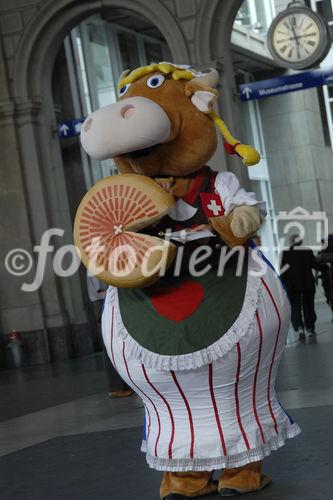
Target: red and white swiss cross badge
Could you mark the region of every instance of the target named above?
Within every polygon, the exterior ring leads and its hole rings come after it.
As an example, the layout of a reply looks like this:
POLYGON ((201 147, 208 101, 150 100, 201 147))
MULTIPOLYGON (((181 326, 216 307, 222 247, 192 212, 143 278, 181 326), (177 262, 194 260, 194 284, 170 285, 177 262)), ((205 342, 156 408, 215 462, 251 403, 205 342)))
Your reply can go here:
POLYGON ((219 194, 211 193, 200 193, 201 202, 203 211, 206 217, 209 218, 220 216, 223 216, 225 212, 222 201, 219 194))

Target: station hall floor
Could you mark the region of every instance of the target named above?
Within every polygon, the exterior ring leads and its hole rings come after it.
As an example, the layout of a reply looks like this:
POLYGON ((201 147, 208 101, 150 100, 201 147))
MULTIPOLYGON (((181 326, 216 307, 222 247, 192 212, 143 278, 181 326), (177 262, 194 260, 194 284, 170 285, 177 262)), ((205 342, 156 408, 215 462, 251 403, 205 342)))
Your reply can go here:
MULTIPOLYGON (((108 400, 101 356, 96 355, 88 358, 61 363, 0 372, 0 500, 157 500, 161 473, 149 469, 140 448, 143 417, 142 402, 135 396, 120 400, 108 400)), ((291 336, 281 365, 278 387, 280 401, 302 428, 302 434, 265 460, 265 471, 273 477, 273 485, 261 492, 247 496, 261 500, 325 500, 333 497, 333 325, 327 304, 319 304, 318 309, 317 338, 315 342, 300 344, 291 336)), ((205 498, 221 498, 213 495, 205 498)))

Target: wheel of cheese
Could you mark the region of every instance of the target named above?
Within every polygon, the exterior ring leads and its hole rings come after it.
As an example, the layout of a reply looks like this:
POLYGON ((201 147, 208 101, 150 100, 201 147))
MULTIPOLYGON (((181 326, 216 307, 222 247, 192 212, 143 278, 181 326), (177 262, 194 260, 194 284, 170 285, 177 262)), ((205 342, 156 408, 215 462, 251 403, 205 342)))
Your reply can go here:
POLYGON ((82 200, 77 211, 74 226, 74 242, 82 261, 89 271, 99 279, 117 287, 130 288, 148 286, 157 281, 162 273, 171 265, 176 253, 176 247, 171 243, 162 239, 141 233, 140 231, 156 222, 169 212, 175 203, 173 197, 153 180, 142 175, 130 174, 123 174, 106 178, 96 183, 87 193, 82 200))

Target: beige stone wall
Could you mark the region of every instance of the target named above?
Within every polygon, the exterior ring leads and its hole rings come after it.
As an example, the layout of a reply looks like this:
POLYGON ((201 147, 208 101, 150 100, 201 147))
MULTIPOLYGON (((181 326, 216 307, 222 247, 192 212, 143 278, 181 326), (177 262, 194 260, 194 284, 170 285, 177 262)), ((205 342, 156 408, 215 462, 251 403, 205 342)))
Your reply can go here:
POLYGON ((10 88, 8 82, 6 63, 1 49, 0 54, 0 143, 1 158, 0 179, 0 235, 2 243, 0 247, 0 255, 1 265, 0 272, 1 294, 1 321, 4 331, 14 328, 18 330, 33 329, 43 329, 43 318, 38 293, 25 294, 20 291, 21 279, 9 276, 4 266, 5 255, 14 248, 23 248, 29 251, 32 249, 31 228, 27 206, 25 192, 26 188, 24 179, 22 175, 19 146, 17 139, 14 117, 15 108, 13 102, 10 98, 10 88))
MULTIPOLYGON (((306 91, 291 93, 266 99, 260 101, 260 107, 264 130, 265 143, 272 188, 276 211, 289 211, 298 206, 303 207, 311 212, 316 211, 325 211, 329 221, 329 231, 333 232, 333 199, 332 195, 333 185, 333 154, 331 148, 325 145, 322 120, 319 103, 317 89, 311 89, 306 91)), ((308 226, 310 232, 310 222, 308 226)))

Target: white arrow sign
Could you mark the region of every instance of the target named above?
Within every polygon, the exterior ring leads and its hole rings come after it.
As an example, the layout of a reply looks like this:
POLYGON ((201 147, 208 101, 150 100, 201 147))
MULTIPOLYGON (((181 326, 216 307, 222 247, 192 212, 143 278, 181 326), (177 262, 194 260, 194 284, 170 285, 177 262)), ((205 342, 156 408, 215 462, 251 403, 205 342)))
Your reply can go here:
POLYGON ((252 93, 252 89, 248 87, 246 87, 242 90, 242 94, 244 94, 245 95, 247 99, 249 99, 252 93))
POLYGON ((67 136, 69 129, 70 131, 70 126, 69 128, 66 124, 62 124, 60 128, 61 133, 65 136, 67 136))
POLYGON ((246 99, 249 99, 252 93, 252 89, 251 91, 250 87, 245 87, 242 91, 242 95, 243 93, 246 97, 246 99))
POLYGON ((329 82, 333 81, 333 75, 328 75, 326 76, 325 74, 325 82, 329 82))

